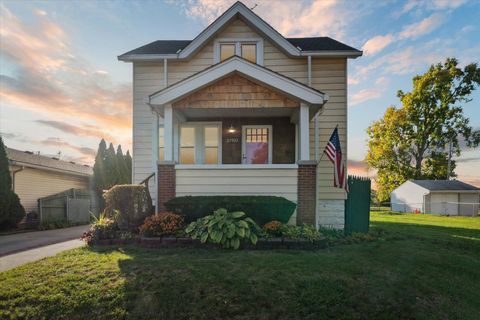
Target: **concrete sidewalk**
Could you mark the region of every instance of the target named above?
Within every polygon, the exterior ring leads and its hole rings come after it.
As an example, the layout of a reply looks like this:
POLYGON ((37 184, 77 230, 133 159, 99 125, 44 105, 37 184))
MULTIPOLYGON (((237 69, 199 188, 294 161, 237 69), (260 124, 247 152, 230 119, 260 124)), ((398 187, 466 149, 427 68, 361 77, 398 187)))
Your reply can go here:
POLYGON ((24 264, 42 259, 46 257, 53 256, 60 252, 71 249, 80 247, 85 245, 84 241, 76 239, 53 244, 44 246, 34 249, 27 250, 12 254, 0 257, 0 272, 8 270, 24 264))
POLYGON ((9 235, 0 236, 0 257, 27 250, 75 239, 78 240, 84 232, 89 229, 89 225, 83 225, 74 227, 59 229, 21 233, 9 235))

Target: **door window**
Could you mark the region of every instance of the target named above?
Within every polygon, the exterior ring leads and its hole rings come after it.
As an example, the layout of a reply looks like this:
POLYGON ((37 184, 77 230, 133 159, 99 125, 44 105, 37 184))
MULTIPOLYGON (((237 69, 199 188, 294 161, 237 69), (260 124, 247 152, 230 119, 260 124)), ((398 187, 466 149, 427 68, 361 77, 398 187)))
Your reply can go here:
POLYGON ((248 164, 266 164, 271 163, 271 142, 272 126, 245 126, 243 129, 243 163, 248 164))

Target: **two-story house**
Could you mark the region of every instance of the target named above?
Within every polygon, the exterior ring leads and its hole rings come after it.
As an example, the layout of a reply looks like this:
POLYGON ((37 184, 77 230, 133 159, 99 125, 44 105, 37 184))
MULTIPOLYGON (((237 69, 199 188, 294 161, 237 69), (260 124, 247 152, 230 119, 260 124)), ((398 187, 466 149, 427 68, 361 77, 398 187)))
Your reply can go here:
POLYGON ((286 38, 244 5, 238 1, 192 40, 159 40, 120 55, 119 60, 133 63, 133 182, 138 183, 154 172, 156 177, 150 187, 157 211, 163 210, 163 203, 174 196, 191 195, 271 195, 282 196, 297 203, 297 210, 291 222, 315 224, 340 228, 344 228, 344 201, 347 193, 342 189, 333 187, 333 165, 327 158, 321 155, 334 128, 338 126, 345 162, 347 151, 347 59, 361 57, 362 52, 328 37, 286 38))

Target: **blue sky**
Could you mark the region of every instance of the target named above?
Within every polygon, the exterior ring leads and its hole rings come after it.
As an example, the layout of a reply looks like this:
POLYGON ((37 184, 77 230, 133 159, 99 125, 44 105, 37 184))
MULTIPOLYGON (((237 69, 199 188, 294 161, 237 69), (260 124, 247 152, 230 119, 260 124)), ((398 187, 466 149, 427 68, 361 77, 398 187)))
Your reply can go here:
MULTIPOLYGON (((158 39, 191 39, 234 2, 227 0, 192 0, 188 1, 0 1, 0 130, 8 146, 25 150, 39 151, 51 155, 61 151, 64 159, 91 163, 100 136, 122 145, 124 150, 131 147, 131 65, 117 61, 116 56, 134 48, 158 39)), ((462 65, 480 61, 480 2, 460 0, 406 1, 257 1, 244 1, 249 8, 258 3, 255 12, 286 36, 329 36, 363 50, 365 56, 349 62, 349 154, 351 172, 361 172, 365 169, 360 163, 366 152, 366 129, 371 122, 381 117, 388 105, 400 105, 396 95, 397 90, 410 91, 412 76, 425 72, 430 64, 443 61, 447 57, 457 57, 462 65)), ((480 185, 480 150, 467 150, 459 160, 457 172, 460 178, 480 185)), ((474 127, 480 128, 480 89, 472 96, 473 101, 464 105, 465 112, 474 127)))

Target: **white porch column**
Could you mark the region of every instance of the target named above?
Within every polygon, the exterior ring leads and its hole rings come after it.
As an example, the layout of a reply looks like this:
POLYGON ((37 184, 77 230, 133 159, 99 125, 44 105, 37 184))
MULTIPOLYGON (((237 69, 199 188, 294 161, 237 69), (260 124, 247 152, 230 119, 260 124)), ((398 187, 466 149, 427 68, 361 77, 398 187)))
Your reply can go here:
POLYGON ((157 112, 152 112, 154 113, 152 123, 152 169, 154 173, 154 183, 155 189, 154 197, 154 202, 155 208, 158 208, 158 171, 159 149, 159 116, 157 112))
POLYGON ((166 161, 173 161, 173 111, 172 106, 169 104, 164 106, 164 138, 165 142, 164 159, 166 161))
POLYGON ((310 160, 309 137, 309 109, 308 105, 302 103, 300 106, 299 119, 299 133, 300 139, 299 144, 300 150, 299 161, 304 160, 310 160))
POLYGON ((153 112, 152 127, 152 169, 156 172, 157 165, 158 161, 159 151, 159 116, 157 112, 153 112))

